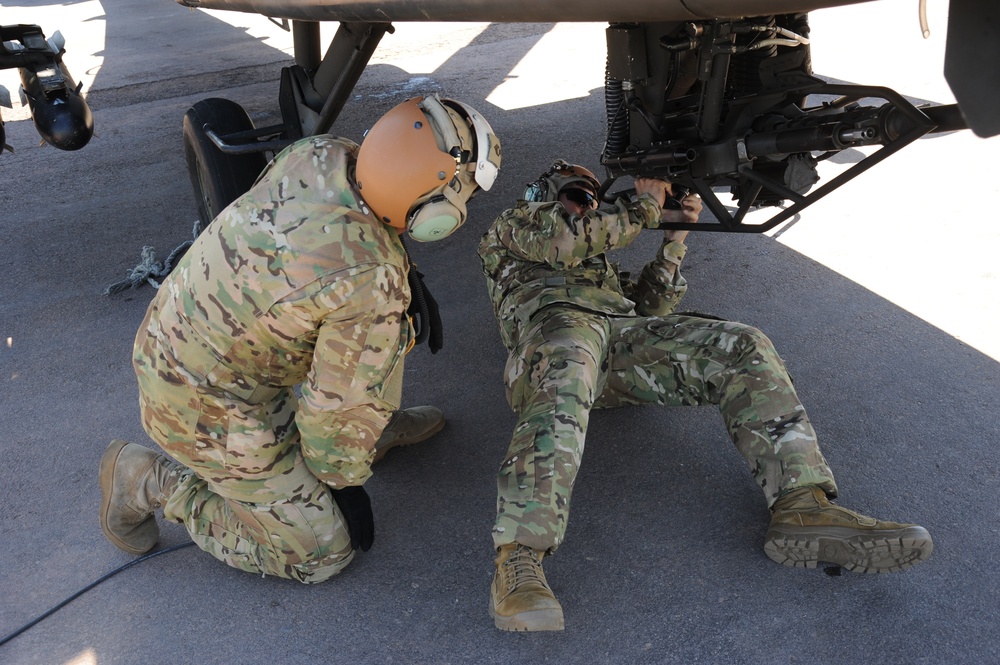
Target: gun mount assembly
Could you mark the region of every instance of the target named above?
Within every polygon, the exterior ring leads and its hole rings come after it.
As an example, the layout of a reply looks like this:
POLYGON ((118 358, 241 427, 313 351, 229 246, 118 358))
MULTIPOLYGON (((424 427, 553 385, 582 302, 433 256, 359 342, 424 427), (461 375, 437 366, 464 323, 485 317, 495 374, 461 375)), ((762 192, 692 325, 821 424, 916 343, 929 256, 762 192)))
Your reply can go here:
POLYGON ((895 91, 884 87, 832 84, 811 74, 807 13, 722 21, 611 25, 607 30, 608 56, 605 90, 608 135, 601 161, 610 174, 600 193, 608 200, 615 197, 607 191, 622 176, 660 177, 699 194, 718 222, 703 224, 664 224, 664 228, 736 232, 764 232, 793 217, 807 206, 924 135, 968 128, 958 105, 916 107, 895 91), (818 179, 817 164, 844 150, 874 146, 879 149, 811 192, 818 179), (792 202, 762 223, 750 224, 744 220, 750 210, 781 205, 792 202), (727 190, 737 204, 735 211, 723 204, 717 192, 727 190))

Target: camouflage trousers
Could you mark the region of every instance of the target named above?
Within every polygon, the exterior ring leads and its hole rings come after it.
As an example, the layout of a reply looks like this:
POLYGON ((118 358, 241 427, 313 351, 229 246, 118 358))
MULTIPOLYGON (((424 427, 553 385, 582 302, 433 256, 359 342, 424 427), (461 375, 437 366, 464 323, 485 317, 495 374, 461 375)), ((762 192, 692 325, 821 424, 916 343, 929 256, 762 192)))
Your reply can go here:
POLYGON ((831 497, 837 494, 834 478, 818 446, 816 436, 783 363, 769 339, 757 329, 743 324, 682 315, 621 318, 554 305, 540 311, 527 323, 515 349, 510 354, 505 371, 508 401, 519 417, 506 458, 499 471, 497 516, 492 535, 496 546, 517 542, 537 549, 554 551, 564 538, 568 520, 572 487, 581 462, 591 409, 633 404, 659 404, 667 406, 718 404, 730 436, 765 495, 769 507, 784 490, 806 485, 820 485, 831 497))
POLYGON ((203 389, 162 380, 154 373, 139 373, 140 401, 146 431, 168 455, 189 469, 162 507, 165 519, 184 525, 195 543, 206 552, 233 567, 253 573, 272 575, 308 583, 322 582, 339 573, 353 558, 348 528, 327 486, 310 472, 301 455, 294 420, 296 397, 289 389, 268 404, 251 407, 227 397, 211 394, 203 389), (281 472, 266 477, 239 471, 221 457, 222 451, 253 449, 248 444, 253 437, 263 445, 287 447, 288 453, 280 461, 281 472), (172 414, 166 428, 163 414, 172 414), (177 404, 190 404, 193 408, 179 409, 177 404))
POLYGON ((255 503, 228 498, 214 491, 208 482, 192 473, 183 478, 164 506, 164 519, 184 524, 196 545, 216 558, 235 568, 263 575, 267 574, 307 583, 322 582, 339 573, 353 559, 349 533, 327 487, 316 478, 290 498, 267 503, 255 503))

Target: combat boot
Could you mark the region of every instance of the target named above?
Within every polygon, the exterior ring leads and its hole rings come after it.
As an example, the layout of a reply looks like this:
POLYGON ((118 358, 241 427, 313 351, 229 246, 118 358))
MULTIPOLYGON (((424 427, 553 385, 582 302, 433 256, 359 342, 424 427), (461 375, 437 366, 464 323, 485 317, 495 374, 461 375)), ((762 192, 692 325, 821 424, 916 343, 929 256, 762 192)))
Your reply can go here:
POLYGON ((147 552, 157 543, 159 532, 154 513, 174 491, 184 467, 143 446, 116 439, 112 441, 101 458, 99 476, 102 498, 99 517, 103 532, 114 545, 129 553, 139 555, 147 552))
POLYGON ((881 521, 832 504, 822 489, 815 485, 794 490, 780 497, 772 508, 772 521, 765 537, 765 552, 773 561, 787 566, 813 568, 820 562, 834 564, 855 572, 880 573, 901 571, 925 560, 931 555, 934 546, 928 531, 919 525, 881 521))
POLYGON ((434 406, 419 406, 395 411, 375 446, 375 456, 372 463, 379 462, 390 449, 422 442, 440 431, 445 426, 445 420, 442 412, 434 406))
POLYGON ((496 560, 496 570, 491 590, 490 612, 498 629, 510 631, 549 631, 564 630, 564 621, 562 609, 547 583, 541 565, 544 552, 514 543, 500 547, 496 560))

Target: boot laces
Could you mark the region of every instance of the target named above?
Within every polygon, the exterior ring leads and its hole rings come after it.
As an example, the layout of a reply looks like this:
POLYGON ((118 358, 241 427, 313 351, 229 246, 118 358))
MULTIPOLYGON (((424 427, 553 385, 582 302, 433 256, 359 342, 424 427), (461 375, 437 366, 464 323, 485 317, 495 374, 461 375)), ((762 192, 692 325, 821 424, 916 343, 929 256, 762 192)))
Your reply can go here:
POLYGON ((514 591, 523 586, 531 584, 536 584, 548 588, 544 576, 540 562, 533 549, 523 545, 519 546, 509 555, 502 565, 505 571, 510 591, 514 591))

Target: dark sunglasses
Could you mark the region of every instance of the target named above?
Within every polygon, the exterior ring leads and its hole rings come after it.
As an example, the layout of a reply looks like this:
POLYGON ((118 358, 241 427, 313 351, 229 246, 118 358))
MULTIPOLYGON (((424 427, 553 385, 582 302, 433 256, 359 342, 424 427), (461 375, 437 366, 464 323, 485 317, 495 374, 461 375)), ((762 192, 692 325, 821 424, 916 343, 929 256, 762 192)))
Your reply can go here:
POLYGON ((565 196, 570 201, 582 207, 593 207, 597 199, 593 194, 585 190, 577 188, 569 188, 562 190, 561 194, 565 196))

